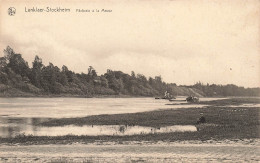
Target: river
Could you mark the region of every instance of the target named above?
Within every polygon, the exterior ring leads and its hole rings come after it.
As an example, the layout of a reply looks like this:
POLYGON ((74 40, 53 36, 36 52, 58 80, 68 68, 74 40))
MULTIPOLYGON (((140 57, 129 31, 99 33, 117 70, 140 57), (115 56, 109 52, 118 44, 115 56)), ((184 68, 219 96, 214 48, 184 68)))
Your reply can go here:
MULTIPOLYGON (((157 100, 153 98, 0 98, 0 137, 14 137, 21 134, 39 136, 50 136, 77 135, 122 135, 147 134, 151 133, 174 132, 196 132, 197 130, 195 126, 169 126, 159 129, 150 127, 138 126, 119 126, 121 125, 108 126, 104 125, 100 126, 76 126, 72 125, 68 126, 50 127, 37 126, 36 124, 47 120, 50 118, 61 118, 80 117, 84 117, 93 115, 110 114, 132 113, 156 110, 161 109, 171 109, 197 107, 203 107, 206 105, 190 104, 185 104, 185 97, 178 97, 175 102, 161 99, 157 100), (174 103, 178 105, 166 105, 174 103)), ((202 98, 201 101, 218 100, 218 98, 202 98)))

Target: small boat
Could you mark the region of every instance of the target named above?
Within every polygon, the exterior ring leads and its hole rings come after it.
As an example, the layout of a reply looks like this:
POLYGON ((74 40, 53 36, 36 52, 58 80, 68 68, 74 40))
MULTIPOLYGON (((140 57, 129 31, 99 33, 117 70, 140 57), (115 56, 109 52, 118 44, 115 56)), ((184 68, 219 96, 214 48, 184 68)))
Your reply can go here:
POLYGON ((198 97, 190 96, 186 98, 186 101, 191 103, 195 103, 199 102, 199 98, 198 97))
POLYGON ((171 100, 176 99, 174 96, 170 95, 171 94, 166 91, 164 96, 160 98, 161 97, 155 97, 155 99, 162 99, 171 100))

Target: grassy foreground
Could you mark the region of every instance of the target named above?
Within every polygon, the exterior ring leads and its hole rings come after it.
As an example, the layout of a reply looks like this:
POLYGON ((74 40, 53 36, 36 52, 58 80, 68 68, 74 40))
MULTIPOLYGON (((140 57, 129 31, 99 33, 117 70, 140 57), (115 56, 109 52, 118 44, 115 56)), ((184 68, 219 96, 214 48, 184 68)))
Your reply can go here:
POLYGON ((206 140, 243 139, 249 139, 260 138, 260 120, 259 116, 260 111, 260 107, 227 107, 227 105, 240 104, 250 101, 250 103, 259 103, 259 99, 242 99, 229 99, 222 101, 225 105, 217 105, 221 102, 206 102, 212 106, 201 108, 174 109, 153 111, 148 112, 125 114, 105 115, 101 115, 78 118, 72 118, 52 119, 46 122, 37 125, 50 126, 77 125, 135 125, 156 127, 160 127, 174 125, 196 125, 199 131, 195 132, 173 133, 165 133, 144 135, 124 136, 76 136, 72 135, 52 137, 48 137, 44 136, 40 137, 36 136, 20 136, 13 138, 1 138, 0 143, 14 143, 37 144, 55 144, 60 143, 64 144, 76 142, 89 143, 97 141, 114 141, 118 142, 125 141, 169 141, 199 140, 203 141, 206 140), (198 125, 196 123, 201 113, 203 113, 206 120, 206 124, 198 125))

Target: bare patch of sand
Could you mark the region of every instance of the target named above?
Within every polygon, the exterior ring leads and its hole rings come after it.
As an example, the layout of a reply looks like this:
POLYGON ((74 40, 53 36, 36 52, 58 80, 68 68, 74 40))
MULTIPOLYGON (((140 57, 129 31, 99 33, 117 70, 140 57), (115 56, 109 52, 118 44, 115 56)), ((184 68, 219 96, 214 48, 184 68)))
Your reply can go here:
POLYGON ((203 141, 162 142, 158 142, 154 143, 150 142, 125 142, 121 144, 114 142, 105 142, 107 143, 98 142, 90 144, 84 144, 76 143, 69 145, 50 145, 10 146, 6 145, 0 146, 0 161, 3 162, 90 162, 163 162, 221 162, 225 161, 232 162, 256 162, 260 161, 260 150, 259 152, 260 143, 260 139, 249 139, 245 140, 233 140, 215 141, 213 140, 203 141))

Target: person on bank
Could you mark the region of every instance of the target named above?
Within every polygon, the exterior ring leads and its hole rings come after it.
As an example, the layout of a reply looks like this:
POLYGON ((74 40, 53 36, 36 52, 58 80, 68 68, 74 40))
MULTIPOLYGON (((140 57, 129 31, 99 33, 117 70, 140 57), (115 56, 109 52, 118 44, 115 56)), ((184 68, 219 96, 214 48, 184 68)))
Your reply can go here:
POLYGON ((206 123, 206 119, 203 114, 203 113, 200 114, 201 116, 197 122, 197 124, 204 123, 206 123))

